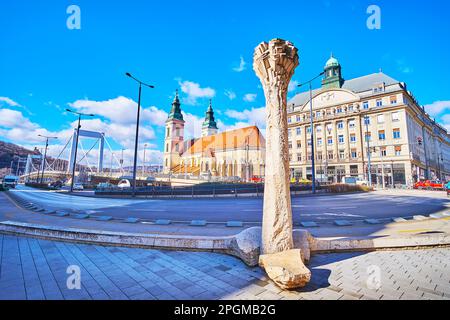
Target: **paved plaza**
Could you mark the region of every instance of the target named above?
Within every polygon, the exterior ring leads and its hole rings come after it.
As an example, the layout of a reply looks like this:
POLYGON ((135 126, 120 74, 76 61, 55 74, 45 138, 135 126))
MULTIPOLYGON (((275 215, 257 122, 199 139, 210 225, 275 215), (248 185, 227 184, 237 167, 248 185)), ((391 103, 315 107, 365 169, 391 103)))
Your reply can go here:
POLYGON ((116 299, 231 299, 239 300, 254 299, 439 299, 450 299, 450 248, 437 248, 426 250, 383 251, 368 253, 342 253, 314 255, 309 266, 312 271, 312 281, 302 290, 292 292, 282 291, 267 279, 262 269, 248 267, 236 258, 216 253, 167 251, 86 245, 58 242, 6 235, 0 235, 0 299, 93 299, 97 300, 116 299), (67 283, 69 266, 79 266, 81 273, 81 289, 68 290, 67 283))

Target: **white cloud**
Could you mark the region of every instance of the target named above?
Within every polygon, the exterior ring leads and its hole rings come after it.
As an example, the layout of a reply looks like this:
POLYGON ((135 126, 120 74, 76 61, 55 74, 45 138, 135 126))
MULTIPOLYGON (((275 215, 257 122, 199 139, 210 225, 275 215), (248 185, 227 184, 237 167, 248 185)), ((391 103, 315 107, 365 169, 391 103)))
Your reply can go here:
MULTIPOLYGON (((134 100, 121 96, 117 97, 117 98, 104 101, 82 100, 78 100, 69 104, 73 108, 77 109, 79 111, 87 113, 92 113, 110 120, 115 123, 126 124, 133 124, 136 122, 137 104, 134 100)), ((155 125, 164 126, 164 123, 167 118, 167 113, 153 106, 148 108, 143 107, 142 106, 141 115, 141 119, 155 125)))
POLYGON ((197 105, 197 100, 203 98, 212 98, 216 95, 216 91, 213 89, 209 87, 201 88, 200 84, 190 81, 184 81, 178 80, 180 86, 183 93, 187 94, 187 98, 182 100, 184 101, 183 102, 189 105, 197 105))
POLYGON ((260 108, 253 108, 249 110, 247 109, 242 111, 232 110, 228 110, 224 113, 229 117, 235 119, 240 121, 232 126, 233 127, 240 126, 238 127, 256 125, 261 129, 265 128, 266 124, 266 116, 265 107, 260 108))
POLYGON ((292 92, 296 90, 299 84, 299 82, 295 80, 291 80, 291 82, 289 84, 288 88, 288 92, 292 92))
POLYGON ((445 127, 449 133, 450 131, 450 114, 447 114, 441 117, 441 122, 444 128, 445 127))
POLYGON ((445 112, 449 111, 450 113, 450 101, 437 101, 431 104, 425 105, 425 110, 430 116, 435 117, 439 116, 440 115, 445 112))
POLYGON ((230 90, 225 90, 224 94, 231 100, 233 100, 237 97, 235 92, 234 92, 230 90))
POLYGON ((243 57, 244 56, 240 56, 240 59, 239 66, 233 68, 233 71, 238 72, 244 72, 242 71, 246 70, 246 63, 243 57))
POLYGON ((188 114, 184 112, 183 113, 183 117, 185 121, 185 128, 184 137, 188 139, 191 138, 197 138, 201 136, 202 125, 204 120, 205 119, 192 114, 188 114))
POLYGON ((14 107, 20 107, 20 104, 19 104, 11 99, 7 97, 0 97, 0 105, 6 104, 6 105, 14 107))
POLYGON ((256 100, 257 94, 253 94, 249 93, 250 94, 245 94, 243 100, 247 102, 254 102, 256 100))

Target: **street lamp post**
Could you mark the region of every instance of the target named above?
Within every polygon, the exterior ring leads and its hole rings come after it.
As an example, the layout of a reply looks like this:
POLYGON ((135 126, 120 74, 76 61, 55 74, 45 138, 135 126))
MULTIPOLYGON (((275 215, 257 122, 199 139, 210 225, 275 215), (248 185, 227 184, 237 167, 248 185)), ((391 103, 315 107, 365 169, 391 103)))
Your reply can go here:
POLYGON ((313 117, 312 86, 312 82, 325 74, 325 70, 319 74, 319 75, 308 81, 302 84, 298 85, 298 87, 301 87, 307 84, 309 85, 310 101, 310 117, 311 139, 311 150, 312 170, 312 194, 316 193, 316 189, 315 168, 315 161, 314 140, 314 121, 313 117))
POLYGON ((365 125, 366 129, 366 138, 367 148, 368 166, 368 182, 370 187, 372 187, 372 183, 371 166, 371 157, 370 140, 368 128, 369 123, 368 123, 370 118, 367 114, 364 118, 365 125))
POLYGON ((72 177, 71 181, 70 192, 73 192, 74 181, 75 179, 75 174, 77 158, 77 152, 79 140, 79 134, 81 126, 81 117, 83 116, 90 117, 94 117, 94 115, 92 114, 87 114, 79 112, 74 111, 70 109, 66 109, 66 111, 74 114, 78 116, 78 121, 76 139, 75 149, 73 162, 72 171, 72 177))
POLYGON ((52 139, 58 139, 58 137, 53 137, 41 135, 39 134, 38 136, 46 139, 46 143, 44 155, 42 170, 41 177, 41 185, 43 182, 45 169, 46 161, 46 157, 49 144, 49 140, 52 139))
POLYGON ((152 85, 150 85, 143 82, 139 80, 133 76, 129 73, 126 73, 126 77, 127 76, 139 83, 138 107, 137 114, 136 132, 135 143, 134 164, 133 176, 132 197, 136 197, 136 183, 137 163, 138 148, 139 134, 140 111, 142 85, 146 86, 153 89, 155 87, 152 85))

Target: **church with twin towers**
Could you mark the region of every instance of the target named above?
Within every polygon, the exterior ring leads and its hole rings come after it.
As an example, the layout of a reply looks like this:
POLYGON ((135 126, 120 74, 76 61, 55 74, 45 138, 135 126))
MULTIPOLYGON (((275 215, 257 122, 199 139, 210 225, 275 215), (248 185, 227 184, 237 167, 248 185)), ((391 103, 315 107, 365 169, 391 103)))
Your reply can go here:
POLYGON ((254 126, 227 131, 219 133, 211 100, 205 114, 205 119, 202 125, 201 137, 186 139, 184 135, 185 123, 182 112, 179 96, 177 90, 165 127, 164 160, 164 173, 167 174, 226 178, 229 177, 238 178, 243 181, 249 181, 255 176, 259 177, 264 176, 265 158, 265 140, 258 127, 254 126))

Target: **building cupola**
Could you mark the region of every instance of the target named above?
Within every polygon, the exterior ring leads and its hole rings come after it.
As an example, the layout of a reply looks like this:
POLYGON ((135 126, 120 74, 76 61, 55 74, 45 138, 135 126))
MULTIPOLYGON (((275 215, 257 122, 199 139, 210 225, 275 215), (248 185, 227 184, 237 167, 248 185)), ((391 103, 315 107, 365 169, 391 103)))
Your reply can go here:
POLYGON ((324 78, 322 81, 322 87, 326 89, 329 88, 341 88, 344 82, 341 71, 341 66, 338 60, 337 60, 332 53, 330 58, 326 63, 326 64, 324 68, 325 73, 324 78))
POLYGON ((181 106, 178 93, 178 89, 177 88, 175 97, 173 101, 171 110, 168 116, 168 120, 166 121, 177 120, 184 121, 183 116, 181 112, 181 106))
POLYGON ((202 128, 202 136, 208 136, 216 134, 218 130, 216 122, 215 123, 214 112, 212 106, 212 100, 210 100, 210 103, 206 113, 205 120, 203 123, 202 128))

